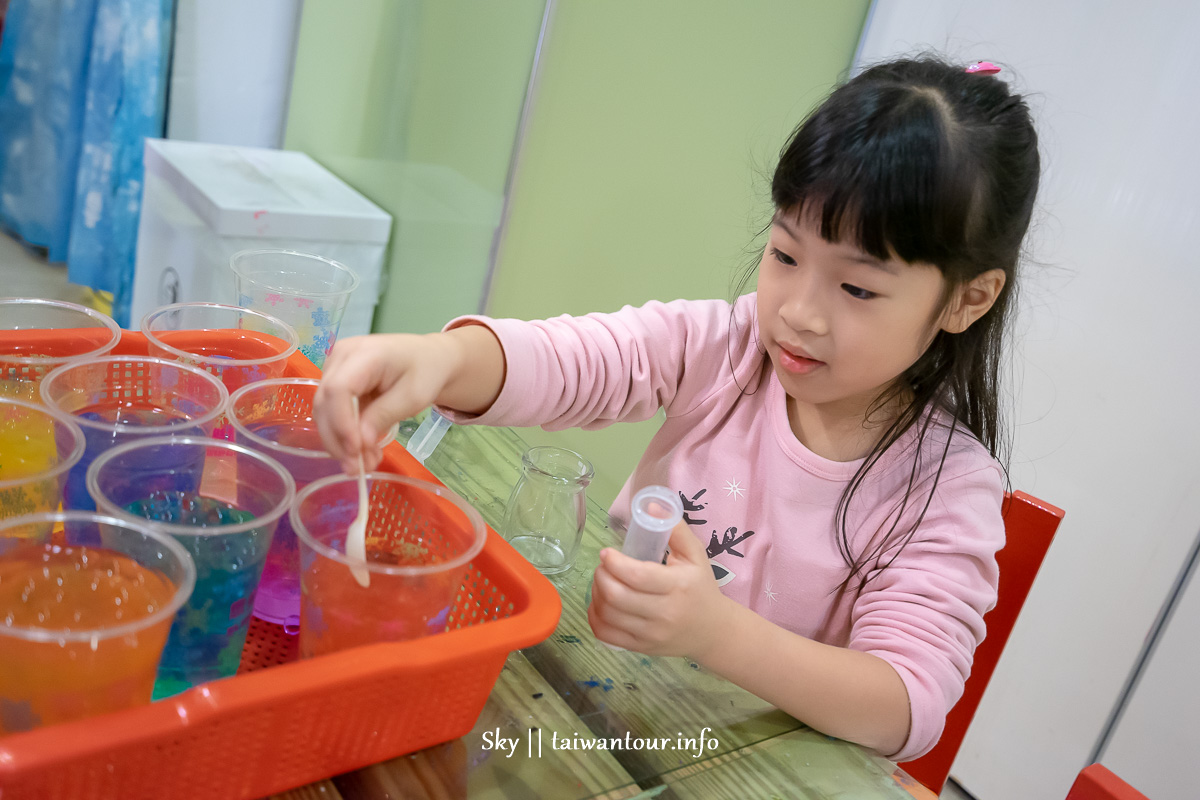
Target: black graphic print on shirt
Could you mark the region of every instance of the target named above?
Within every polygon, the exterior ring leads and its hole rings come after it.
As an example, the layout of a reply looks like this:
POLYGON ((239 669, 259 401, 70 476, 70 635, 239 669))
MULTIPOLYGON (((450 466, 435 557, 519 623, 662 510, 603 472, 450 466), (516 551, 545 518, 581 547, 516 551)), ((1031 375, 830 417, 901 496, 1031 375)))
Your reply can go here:
POLYGON ((702 489, 692 496, 690 500, 681 491, 679 494, 684 510, 684 521, 690 525, 702 525, 707 524, 707 520, 693 518, 689 513, 703 511, 708 503, 700 503, 699 499, 708 490, 702 489))
MULTIPOLYGON (((753 530, 746 530, 739 534, 737 526, 728 526, 718 539, 717 529, 710 529, 710 538, 706 551, 713 572, 719 586, 723 586, 736 578, 736 574, 728 567, 712 560, 717 556, 726 555, 744 559, 744 555, 738 548, 743 542, 755 534, 753 530)), ((688 497, 683 491, 678 492, 684 508, 684 521, 693 526, 708 526, 708 514, 704 513, 702 519, 700 515, 708 506, 708 502, 700 502, 700 498, 706 493, 707 489, 702 489, 688 497)))

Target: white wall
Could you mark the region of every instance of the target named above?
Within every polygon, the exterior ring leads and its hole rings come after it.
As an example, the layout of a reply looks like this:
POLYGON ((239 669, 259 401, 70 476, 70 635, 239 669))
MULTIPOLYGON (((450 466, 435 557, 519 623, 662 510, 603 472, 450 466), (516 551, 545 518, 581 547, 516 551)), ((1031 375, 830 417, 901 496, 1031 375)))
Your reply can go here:
POLYGON ((1193 572, 1156 647, 1101 757, 1101 762, 1154 800, 1174 798, 1194 798, 1197 794, 1193 763, 1200 752, 1200 727, 1197 723, 1197 714, 1200 709, 1196 688, 1200 679, 1200 586, 1197 574, 1193 572))
MULTIPOLYGON (((1002 77, 1030 94, 1043 144, 1044 180, 1031 260, 1026 264, 1016 349, 1014 485, 1065 509, 1066 517, 951 773, 981 800, 1060 800, 1084 765, 1200 523, 1200 425, 1197 420, 1200 271, 1197 266, 1200 105, 1195 41, 1200 40, 1200 4, 1167 0, 1116 3, 1081 0, 877 0, 860 46, 862 62, 933 47, 965 62, 988 59, 1005 67, 1002 77)), ((1178 702, 1197 709, 1195 682, 1178 702)))
POLYGON ((282 145, 302 0, 178 0, 176 8, 167 122, 167 138, 219 144, 278 148, 282 145))

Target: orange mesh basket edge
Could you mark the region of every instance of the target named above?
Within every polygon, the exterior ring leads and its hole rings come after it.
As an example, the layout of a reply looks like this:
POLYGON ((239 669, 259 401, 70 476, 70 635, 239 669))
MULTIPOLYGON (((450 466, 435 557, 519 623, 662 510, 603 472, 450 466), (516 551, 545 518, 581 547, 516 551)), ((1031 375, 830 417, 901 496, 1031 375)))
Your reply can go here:
MULTIPOLYGON (((457 738, 472 729, 510 652, 542 641, 554 631, 561 613, 561 602, 554 586, 489 527, 484 548, 472 564, 473 575, 453 613, 460 626, 436 636, 407 642, 381 643, 259 669, 203 685, 149 705, 0 738, 0 797, 10 798, 195 798, 261 797, 457 738)), ((442 483, 395 441, 386 448, 382 470, 442 483)), ((112 355, 143 356, 148 353, 143 335, 125 330, 112 355)), ((321 372, 298 351, 290 357, 285 375, 320 379, 321 372)))

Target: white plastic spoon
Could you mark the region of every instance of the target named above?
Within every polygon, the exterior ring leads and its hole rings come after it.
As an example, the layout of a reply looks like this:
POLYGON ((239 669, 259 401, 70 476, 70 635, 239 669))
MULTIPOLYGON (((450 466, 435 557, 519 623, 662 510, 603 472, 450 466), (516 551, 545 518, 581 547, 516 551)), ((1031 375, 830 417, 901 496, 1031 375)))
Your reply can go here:
MULTIPOLYGON (((369 515, 368 493, 362 452, 360 447, 358 458, 359 473, 358 478, 358 512, 348 529, 345 548, 347 557, 366 563, 366 549, 365 545, 366 531, 369 515)), ((360 586, 367 587, 369 583, 369 572, 365 567, 352 564, 349 569, 360 586)), ((361 430, 358 399, 356 395, 352 398, 355 426, 361 430)))

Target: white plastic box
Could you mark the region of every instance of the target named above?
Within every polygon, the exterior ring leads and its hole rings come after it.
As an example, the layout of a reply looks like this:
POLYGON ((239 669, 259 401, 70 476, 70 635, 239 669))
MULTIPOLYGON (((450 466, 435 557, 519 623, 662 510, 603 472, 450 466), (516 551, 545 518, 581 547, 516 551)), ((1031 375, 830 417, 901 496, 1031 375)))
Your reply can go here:
POLYGON ((229 256, 244 249, 282 248, 321 255, 343 263, 357 274, 361 283, 350 298, 338 338, 369 333, 375 308, 385 286, 382 274, 392 217, 302 152, 148 138, 144 152, 145 184, 140 216, 129 328, 136 329, 145 313, 172 302, 201 301, 235 304, 236 296, 229 256))

